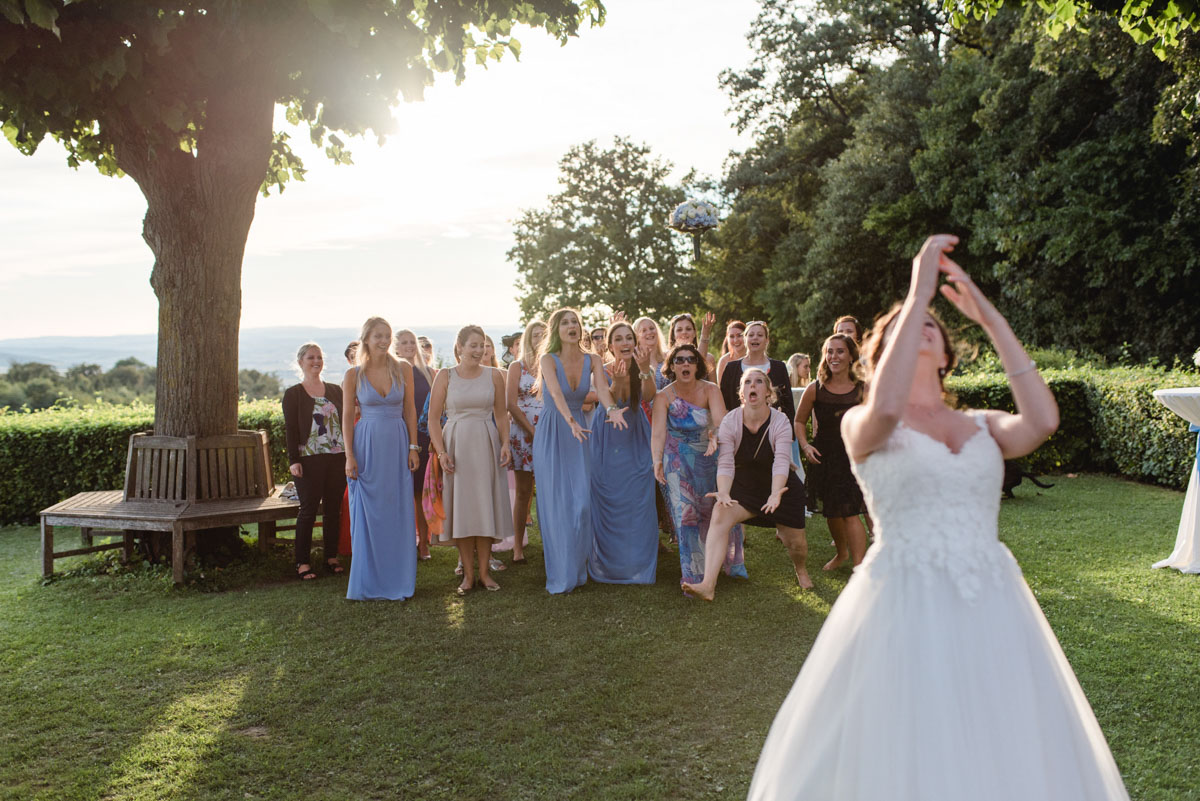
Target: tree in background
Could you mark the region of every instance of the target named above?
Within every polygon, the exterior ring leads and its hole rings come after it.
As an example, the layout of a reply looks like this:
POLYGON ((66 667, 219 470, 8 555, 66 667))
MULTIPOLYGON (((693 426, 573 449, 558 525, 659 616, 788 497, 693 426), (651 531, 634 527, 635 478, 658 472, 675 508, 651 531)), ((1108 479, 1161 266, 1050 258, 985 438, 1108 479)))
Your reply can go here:
POLYGON ((665 226, 669 213, 688 196, 685 187, 695 182, 690 173, 679 186, 667 183, 673 165, 652 157, 649 148, 619 137, 605 150, 592 141, 570 148, 560 162, 561 192, 549 198, 546 208, 525 211, 515 224, 515 245, 508 253, 508 260, 517 266, 519 299, 523 316, 527 319, 566 305, 581 308, 602 307, 659 317, 698 305, 699 286, 689 262, 690 245, 665 226))
POLYGON ((1024 340, 1041 347, 1064 347, 1113 359, 1170 361, 1187 356, 1200 336, 1200 316, 1194 288, 1200 269, 1200 187, 1195 130, 1168 124, 1163 104, 1179 81, 1177 68, 1137 45, 1111 21, 1097 20, 1088 34, 1069 30, 1056 41, 1047 36, 1037 9, 1006 8, 986 26, 973 21, 955 30, 937 4, 900 0, 869 6, 856 0, 823 0, 803 13, 799 3, 768 0, 750 36, 761 58, 743 72, 724 76, 740 123, 756 133, 756 142, 726 172, 726 191, 736 197, 713 260, 702 267, 706 296, 763 309, 779 334, 781 349, 813 349, 844 312, 868 321, 902 295, 910 257, 930 230, 950 231, 964 237, 957 256, 999 305, 1024 340))
POLYGON ((272 130, 276 104, 284 106, 289 123, 307 125, 312 139, 336 162, 349 164, 349 156, 336 132, 383 136, 395 126, 390 110, 400 98, 419 99, 436 71, 453 72, 461 82, 468 59, 483 63, 508 51, 519 56, 519 43, 510 36, 515 23, 542 28, 564 43, 583 23, 602 24, 605 9, 599 0, 398 0, 167 0, 139 2, 124 0, 0 0, 0 127, 10 144, 31 155, 48 134, 64 144, 71 167, 88 161, 106 175, 129 174, 149 203, 142 233, 156 260, 150 280, 160 304, 155 432, 166 435, 229 433, 237 429, 237 357, 242 259, 257 196, 304 174, 285 133, 272 130))

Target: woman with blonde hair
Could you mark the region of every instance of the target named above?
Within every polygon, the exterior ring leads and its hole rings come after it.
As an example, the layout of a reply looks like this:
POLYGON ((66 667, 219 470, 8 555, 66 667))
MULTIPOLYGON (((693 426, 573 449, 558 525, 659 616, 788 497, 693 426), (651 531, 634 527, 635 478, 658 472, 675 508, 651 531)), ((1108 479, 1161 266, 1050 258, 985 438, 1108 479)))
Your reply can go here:
POLYGON ((841 421, 844 414, 863 400, 865 386, 859 375, 859 349, 850 334, 835 334, 825 339, 816 379, 805 389, 795 416, 794 428, 801 452, 809 464, 807 473, 809 504, 812 511, 826 516, 837 554, 823 568, 828 571, 840 567, 848 558, 855 567, 861 563, 866 550, 866 531, 860 516, 866 512, 866 505, 860 488, 853 474, 841 431, 841 421), (813 417, 814 441, 808 442, 806 425, 813 417))
POLYGON ((582 407, 586 395, 593 386, 604 408, 607 422, 622 430, 629 426, 624 419, 625 410, 615 404, 599 360, 581 347, 584 333, 579 313, 565 307, 554 312, 549 319, 539 361, 539 385, 546 403, 537 425, 533 444, 535 473, 538 478, 537 507, 547 575, 546 590, 553 594, 568 592, 587 582, 587 564, 593 548, 593 530, 590 493, 592 461, 582 407))
MULTIPOLYGON (((422 425, 422 412, 427 410, 430 391, 437 372, 429 367, 420 348, 417 335, 409 329, 402 329, 395 334, 395 352, 413 366, 414 374, 413 393, 415 406, 418 412, 417 443, 419 450, 419 467, 413 474, 414 498, 419 499, 423 490, 430 453, 429 449, 430 439, 427 425, 422 425)), ((428 560, 430 539, 428 523, 421 502, 415 502, 415 508, 418 537, 418 555, 420 560, 428 560)))
POLYGON ((506 384, 507 409, 511 419, 510 434, 511 468, 513 472, 516 486, 513 508, 513 525, 514 531, 513 564, 525 564, 524 547, 527 542, 525 532, 529 516, 535 482, 533 463, 533 443, 537 424, 544 407, 543 399, 533 391, 538 378, 539 345, 546 332, 546 323, 538 318, 528 322, 520 339, 519 354, 509 367, 506 384))
POLYGON ((346 461, 345 473, 349 481, 353 549, 347 598, 354 600, 404 600, 415 592, 417 555, 414 501, 411 473, 419 467, 412 365, 391 353, 392 337, 390 325, 381 317, 371 317, 363 324, 356 366, 347 370, 342 387, 346 409, 358 403, 363 414, 356 425, 344 428, 346 461))
POLYGON ((717 580, 732 527, 740 523, 775 528, 791 557, 798 584, 803 589, 813 588, 806 568, 807 546, 805 535, 805 486, 792 469, 790 454, 792 439, 790 422, 784 414, 771 406, 776 392, 767 375, 760 368, 751 368, 743 373, 739 393, 742 404, 726 414, 718 430, 719 452, 714 507, 705 545, 705 565, 702 582, 682 584, 685 593, 710 601, 714 598, 717 580))
POLYGON ((456 341, 461 358, 460 364, 439 372, 431 394, 429 421, 431 443, 444 473, 443 501, 446 517, 441 540, 455 542, 465 573, 456 593, 463 595, 474 587, 477 566, 480 583, 490 592, 501 589, 489 574, 492 542, 512 535, 512 517, 505 474, 510 458, 504 379, 498 370, 483 365, 486 335, 478 325, 467 325, 459 331, 456 341), (444 410, 447 422, 440 422, 444 410))
POLYGON ((810 370, 811 360, 809 355, 805 353, 793 353, 788 359, 786 364, 791 382, 792 388, 805 388, 811 381, 810 370))
MULTIPOLYGON (((638 347, 648 348, 650 355, 650 365, 657 389, 662 389, 669 381, 664 380, 662 372, 665 352, 664 345, 664 338, 657 322, 650 318, 644 316, 634 320, 633 329, 637 338, 638 347)), ((648 404, 643 402, 643 409, 649 417, 650 411, 648 404)))
POLYGON ((743 358, 729 361, 719 381, 719 385, 724 402, 729 409, 736 408, 740 403, 738 392, 743 371, 752 367, 757 367, 767 374, 776 390, 777 401, 772 405, 792 420, 795 413, 795 406, 790 390, 791 381, 784 362, 769 357, 770 333, 767 323, 763 321, 751 321, 746 324, 744 335, 746 354, 743 358))

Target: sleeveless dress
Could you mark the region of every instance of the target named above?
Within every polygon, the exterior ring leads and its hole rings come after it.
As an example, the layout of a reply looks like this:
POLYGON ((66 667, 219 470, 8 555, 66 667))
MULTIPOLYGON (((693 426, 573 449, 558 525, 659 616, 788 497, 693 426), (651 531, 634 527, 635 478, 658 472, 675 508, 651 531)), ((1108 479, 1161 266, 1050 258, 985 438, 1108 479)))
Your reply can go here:
MULTIPOLYGON (((535 381, 533 373, 527 369, 522 360, 520 366, 521 375, 518 384, 518 395, 517 404, 535 430, 544 406, 542 398, 533 392, 535 381)), ((512 455, 512 469, 516 471, 533 472, 533 452, 531 438, 525 430, 514 423, 510 427, 510 448, 512 455)))
POLYGON ((941 442, 900 424, 883 447, 854 468, 865 489, 877 538, 830 613, 771 728, 752 781, 749 799, 836 799, 846 801, 1112 801, 1129 799, 1102 733, 1067 660, 1009 550, 996 538, 1004 462, 982 413, 974 413, 978 429, 956 454, 941 442))
POLYGON ((454 466, 454 472, 444 471, 443 505, 445 513, 445 526, 439 538, 444 541, 478 536, 499 540, 513 535, 512 516, 505 469, 500 466, 501 440, 493 417, 495 394, 492 368, 483 367, 479 375, 471 379, 463 379, 456 368, 450 368, 445 407, 447 420, 443 425, 444 444, 454 466))
POLYGON ((607 423, 607 410, 599 405, 593 419, 590 443, 592 460, 591 511, 594 541, 587 569, 591 578, 599 582, 625 584, 652 584, 655 580, 658 550, 658 531, 655 503, 656 492, 651 451, 650 425, 638 408, 631 408, 626 401, 624 420, 629 426, 623 431, 607 423))
POLYGON ((411 597, 415 590, 417 558, 413 488, 408 464, 409 442, 404 416, 404 389, 394 381, 385 397, 360 373, 357 392, 362 414, 354 428, 354 453, 358 467, 358 478, 348 480, 353 555, 349 575, 347 598, 354 600, 402 600, 411 597))
POLYGON ((820 463, 808 463, 807 480, 809 509, 828 518, 854 517, 866 512, 866 505, 859 484, 855 479, 842 437, 840 425, 842 415, 850 408, 862 402, 863 386, 858 383, 851 392, 838 394, 829 391, 818 380, 813 410, 816 420, 813 444, 819 452, 820 463))
MULTIPOLYGON (((663 467, 666 480, 666 499, 678 540, 681 569, 681 583, 699 583, 703 581, 705 560, 704 547, 714 503, 706 494, 716 491, 717 455, 704 456, 708 447, 709 413, 707 409, 692 404, 677 395, 669 404, 667 418, 667 436, 664 449, 663 467)), ((744 531, 740 523, 730 531, 728 551, 723 568, 727 575, 748 578, 743 555, 744 531)))
MULTIPOLYGON (((547 576, 546 589, 553 594, 568 592, 587 582, 587 564, 593 548, 593 533, 591 511, 591 451, 587 442, 581 443, 572 436, 567 420, 561 416, 555 402, 546 403, 535 430, 533 464, 537 482, 536 505, 547 576)), ((591 385, 591 355, 585 353, 579 384, 574 390, 569 386, 563 365, 558 355, 553 354, 558 382, 570 413, 578 423, 586 428, 582 406, 591 385)))
POLYGON ((781 495, 779 504, 773 513, 764 513, 760 510, 769 498, 773 484, 774 453, 769 435, 770 421, 769 417, 755 433, 743 424, 741 441, 735 455, 735 469, 729 497, 756 516, 745 522, 749 525, 765 527, 782 526, 799 529, 805 529, 805 486, 794 470, 789 470, 786 483, 787 491, 781 495))

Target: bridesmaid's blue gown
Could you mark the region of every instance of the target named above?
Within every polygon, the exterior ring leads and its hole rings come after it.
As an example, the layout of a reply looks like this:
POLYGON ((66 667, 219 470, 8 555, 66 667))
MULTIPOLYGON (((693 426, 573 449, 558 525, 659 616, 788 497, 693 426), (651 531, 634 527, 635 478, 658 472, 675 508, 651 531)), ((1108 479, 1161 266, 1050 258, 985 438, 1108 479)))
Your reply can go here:
POLYGON ((599 406, 593 419, 590 443, 592 452, 591 511, 594 539, 588 570, 591 578, 599 582, 625 584, 653 584, 655 579, 659 540, 655 501, 656 483, 653 476, 650 423, 640 409, 627 407, 623 418, 629 427, 621 431, 608 424, 606 410, 599 406))
POLYGON ((358 382, 357 392, 362 414, 354 429, 354 448, 359 477, 348 481, 349 504, 351 517, 352 555, 347 595, 351 600, 402 600, 411 597, 415 590, 417 559, 413 486, 408 464, 409 442, 404 416, 404 390, 394 382, 385 397, 381 397, 370 381, 363 379, 358 382))
MULTIPOLYGON (((572 436, 567 420, 561 416, 556 405, 547 394, 547 402, 535 428, 533 448, 534 473, 537 481, 537 512, 547 575, 546 590, 553 594, 568 592, 587 581, 587 561, 592 553, 593 535, 591 504, 591 450, 587 443, 581 443, 572 436)), ((554 354, 558 382, 571 415, 585 428, 582 406, 591 384, 591 355, 585 354, 579 386, 571 390, 561 360, 554 354)))

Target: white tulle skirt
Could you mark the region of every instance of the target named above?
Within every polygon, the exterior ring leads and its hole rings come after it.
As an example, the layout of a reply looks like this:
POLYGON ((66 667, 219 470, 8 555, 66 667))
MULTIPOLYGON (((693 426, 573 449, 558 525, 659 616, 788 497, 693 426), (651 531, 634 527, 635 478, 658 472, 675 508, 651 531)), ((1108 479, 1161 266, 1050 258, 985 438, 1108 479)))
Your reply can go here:
POLYGON ((1092 801, 1129 798, 1101 730, 1063 652, 1008 550, 997 543, 985 580, 967 596, 946 569, 905 569, 876 558, 857 570, 831 612, 769 732, 752 781, 749 799, 824 801, 1092 801))

